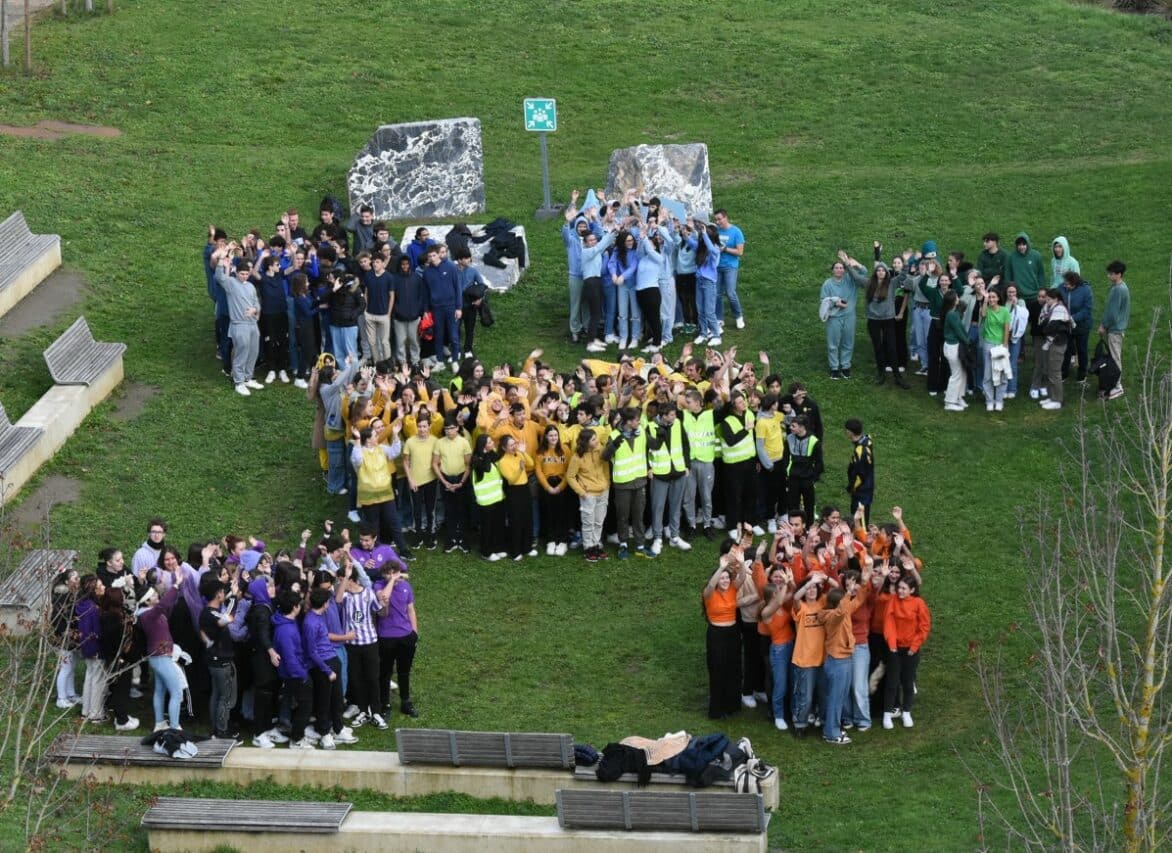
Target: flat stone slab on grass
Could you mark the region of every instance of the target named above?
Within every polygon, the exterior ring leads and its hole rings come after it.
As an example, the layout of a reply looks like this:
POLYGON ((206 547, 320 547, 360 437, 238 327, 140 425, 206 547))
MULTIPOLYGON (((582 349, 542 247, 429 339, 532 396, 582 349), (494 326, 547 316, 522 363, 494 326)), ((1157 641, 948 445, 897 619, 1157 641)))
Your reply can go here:
MULTIPOLYGON (((524 226, 516 225, 511 232, 526 241, 526 267, 521 267, 517 259, 502 258, 504 269, 484 263, 484 258, 491 245, 491 240, 479 243, 469 242, 473 266, 478 269, 492 291, 502 293, 507 291, 517 284, 532 261, 532 253, 528 251, 528 245, 524 226)), ((426 227, 430 234, 430 238, 441 245, 454 225, 434 225, 421 223, 405 229, 400 245, 404 252, 413 240, 418 227, 426 227)), ((475 236, 484 228, 484 224, 468 224, 469 228, 475 236)))
POLYGON ((485 209, 481 128, 478 118, 457 118, 380 126, 355 159, 347 178, 351 210, 356 213, 362 204, 372 205, 376 221, 464 216, 483 213, 485 209))
POLYGON ((628 189, 641 187, 645 197, 655 196, 673 199, 683 204, 688 213, 708 221, 712 211, 712 196, 707 145, 703 143, 640 145, 613 151, 610 158, 606 190, 609 197, 620 197, 628 189))

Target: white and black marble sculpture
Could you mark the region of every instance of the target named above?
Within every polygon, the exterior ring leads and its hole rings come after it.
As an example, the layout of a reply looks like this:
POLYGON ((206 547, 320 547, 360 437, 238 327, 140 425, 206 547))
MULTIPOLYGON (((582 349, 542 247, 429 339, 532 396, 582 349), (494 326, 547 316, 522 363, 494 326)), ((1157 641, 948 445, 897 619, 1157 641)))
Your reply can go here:
MULTIPOLYGON (((470 241, 469 246, 472 257, 472 264, 480 272, 491 291, 501 293, 505 292, 517 284, 531 262, 531 253, 526 251, 526 265, 522 266, 517 259, 505 257, 496 260, 504 267, 489 264, 484 261, 492 245, 490 240, 480 242, 470 241)), ((406 227, 399 247, 405 252, 414 238, 418 227, 427 227, 430 239, 441 245, 454 226, 448 224, 434 224, 421 223, 406 227)), ((525 228, 517 224, 511 231, 527 243, 525 228)), ((482 235, 483 224, 469 224, 468 227, 474 236, 482 235)))
POLYGON ((610 158, 606 190, 609 197, 621 196, 627 189, 642 187, 646 197, 656 196, 674 199, 682 203, 689 214, 706 220, 710 218, 712 207, 711 181, 707 146, 703 142, 686 144, 640 145, 613 151, 610 158))
POLYGON ((411 219, 464 216, 485 212, 485 198, 481 129, 479 119, 468 117, 380 126, 356 157, 348 177, 350 207, 356 212, 362 204, 372 205, 376 219, 411 219))

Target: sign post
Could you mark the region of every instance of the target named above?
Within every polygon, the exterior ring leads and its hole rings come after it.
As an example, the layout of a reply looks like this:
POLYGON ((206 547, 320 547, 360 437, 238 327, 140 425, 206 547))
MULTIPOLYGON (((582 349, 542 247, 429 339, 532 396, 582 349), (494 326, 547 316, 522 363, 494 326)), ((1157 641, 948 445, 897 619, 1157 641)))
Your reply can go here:
POLYGON ((548 150, 547 135, 557 130, 556 100, 551 98, 527 98, 523 100, 524 122, 526 131, 539 133, 541 157, 543 189, 543 205, 535 213, 535 217, 540 220, 554 219, 560 212, 560 208, 553 205, 551 197, 548 158, 548 150))

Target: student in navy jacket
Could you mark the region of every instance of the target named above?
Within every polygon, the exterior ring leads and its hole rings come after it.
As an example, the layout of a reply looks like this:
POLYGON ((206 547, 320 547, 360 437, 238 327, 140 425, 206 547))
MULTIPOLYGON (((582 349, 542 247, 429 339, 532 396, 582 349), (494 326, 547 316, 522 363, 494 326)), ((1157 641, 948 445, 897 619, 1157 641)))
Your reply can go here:
POLYGON ((461 275, 458 267, 450 260, 443 257, 438 246, 431 246, 426 251, 427 263, 421 270, 426 284, 434 322, 434 345, 438 364, 437 369, 442 369, 444 361, 449 361, 453 373, 459 370, 460 344, 458 322, 462 316, 462 298, 461 275))

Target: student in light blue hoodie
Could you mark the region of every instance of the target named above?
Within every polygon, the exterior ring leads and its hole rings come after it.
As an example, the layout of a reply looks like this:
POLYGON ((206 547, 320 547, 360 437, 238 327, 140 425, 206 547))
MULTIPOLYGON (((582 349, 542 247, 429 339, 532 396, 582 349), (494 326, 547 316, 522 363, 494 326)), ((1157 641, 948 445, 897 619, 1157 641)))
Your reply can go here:
MULTIPOLYGON (((635 288, 639 311, 646 323, 648 342, 643 351, 647 353, 657 352, 662 344, 660 272, 665 261, 663 250, 664 241, 658 230, 652 230, 646 227, 641 230, 644 235, 639 244, 639 262, 637 267, 635 288)), ((633 334, 632 347, 641 340, 639 334, 633 334)))
POLYGON ((1081 273, 1080 265, 1077 259, 1071 254, 1068 239, 1064 236, 1058 236, 1052 242, 1051 279, 1050 288, 1061 290, 1064 284, 1064 274, 1068 272, 1081 273))
POLYGON ((603 295, 604 291, 603 272, 605 253, 614 244, 617 232, 612 230, 605 233, 600 240, 597 234, 591 231, 585 235, 580 253, 580 267, 583 278, 582 302, 585 306, 584 315, 584 334, 588 341, 586 349, 590 352, 601 352, 605 350, 605 320, 603 314, 603 295))
POLYGON ((615 249, 611 255, 608 266, 611 286, 616 287, 618 319, 618 342, 620 351, 635 345, 640 336, 642 320, 635 294, 635 287, 638 264, 637 241, 633 234, 624 229, 619 232, 615 241, 615 249))
POLYGON ((669 345, 674 340, 673 329, 678 317, 677 294, 675 278, 675 257, 679 248, 678 224, 668 220, 659 225, 658 232, 663 242, 661 250, 662 258, 659 271, 658 282, 660 299, 661 347, 669 345))
POLYGON ((694 254, 696 269, 696 289, 699 326, 699 336, 693 341, 697 345, 706 343, 710 346, 719 346, 721 342, 719 322, 717 312, 718 295, 717 290, 717 270, 722 249, 718 231, 714 225, 694 224, 690 217, 686 225, 695 229, 699 236, 685 240, 685 244, 694 254))

